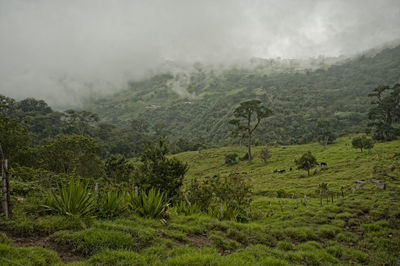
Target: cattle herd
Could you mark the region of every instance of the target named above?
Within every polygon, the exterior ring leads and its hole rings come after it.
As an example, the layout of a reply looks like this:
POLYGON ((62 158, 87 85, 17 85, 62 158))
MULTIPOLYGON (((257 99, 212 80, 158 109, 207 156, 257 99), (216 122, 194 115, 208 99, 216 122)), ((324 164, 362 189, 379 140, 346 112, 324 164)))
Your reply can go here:
MULTIPOLYGON (((281 170, 276 169, 272 172, 275 173, 279 173, 281 174, 286 172, 286 169, 279 169, 281 170)), ((327 163, 326 162, 322 162, 316 165, 320 165, 321 167, 326 166, 327 166, 327 163)), ((291 171, 294 169, 291 167, 290 166, 289 171, 291 171)))

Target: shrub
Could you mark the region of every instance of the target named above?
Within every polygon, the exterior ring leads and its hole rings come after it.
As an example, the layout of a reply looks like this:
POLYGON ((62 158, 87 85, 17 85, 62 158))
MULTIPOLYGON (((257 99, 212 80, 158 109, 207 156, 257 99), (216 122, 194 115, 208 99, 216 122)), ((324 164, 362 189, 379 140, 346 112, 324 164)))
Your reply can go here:
POLYGON ((245 209, 250 205, 252 198, 252 186, 244 176, 238 173, 232 173, 228 176, 222 177, 218 176, 210 177, 206 177, 201 182, 197 179, 193 179, 186 190, 189 200, 199 205, 203 211, 208 211, 211 202, 215 202, 219 207, 224 204, 227 205, 227 209, 245 209))
POLYGON ((144 217, 153 218, 165 218, 168 205, 169 205, 166 199, 165 194, 153 188, 147 193, 143 190, 138 196, 134 193, 129 194, 128 198, 129 204, 128 202, 130 208, 139 215, 144 217))
POLYGON ((271 158, 271 154, 269 149, 267 148, 265 148, 261 150, 260 155, 261 160, 265 163, 267 163, 267 161, 271 158))
POLYGON ((105 172, 108 178, 112 180, 116 183, 119 182, 128 182, 131 178, 134 171, 134 168, 132 164, 131 165, 127 159, 122 155, 113 155, 107 159, 105 163, 105 172))
POLYGON ((280 198, 284 198, 288 197, 288 193, 283 189, 279 189, 278 191, 277 189, 277 197, 280 198))
POLYGON ((93 196, 89 190, 87 183, 86 185, 77 180, 70 178, 69 184, 59 184, 58 188, 54 191, 52 190, 48 196, 46 203, 43 207, 53 213, 70 216, 87 216, 92 214, 95 208, 95 201, 93 196))
POLYGON ((244 176, 238 173, 231 173, 230 175, 222 178, 217 177, 213 180, 211 188, 212 188, 211 192, 218 198, 221 203, 226 203, 228 207, 240 208, 244 208, 250 205, 252 198, 252 186, 244 176))
POLYGON ((182 185, 183 179, 188 169, 188 165, 174 158, 167 158, 166 155, 168 152, 167 145, 160 139, 159 145, 153 146, 148 145, 145 149, 142 156, 140 158, 141 164, 138 168, 135 174, 135 182, 137 186, 146 191, 147 191, 153 188, 163 191, 168 198, 172 198, 179 194, 179 189, 182 185))
POLYGON ((192 179, 189 184, 187 188, 185 193, 187 194, 188 198, 192 204, 195 203, 199 206, 202 211, 207 211, 208 208, 213 198, 212 195, 212 183, 214 178, 206 177, 202 180, 200 180, 196 178, 192 179))
POLYGON ((233 165, 238 163, 237 160, 238 155, 236 153, 232 153, 230 154, 226 154, 225 157, 225 164, 228 165, 233 165))

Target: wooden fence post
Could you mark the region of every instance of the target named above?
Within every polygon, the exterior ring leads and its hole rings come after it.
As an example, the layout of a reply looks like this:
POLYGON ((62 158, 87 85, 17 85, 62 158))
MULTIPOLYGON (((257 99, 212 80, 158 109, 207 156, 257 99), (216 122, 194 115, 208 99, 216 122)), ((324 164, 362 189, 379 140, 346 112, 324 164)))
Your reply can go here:
POLYGON ((320 205, 322 208, 322 191, 320 191, 320 205))
POLYGON ((307 208, 309 207, 307 200, 307 197, 305 193, 304 197, 304 201, 307 208))
POLYGON ((7 219, 12 216, 12 213, 10 203, 10 193, 9 184, 8 165, 8 160, 6 159, 2 159, 1 163, 2 173, 2 205, 4 214, 6 219, 7 219))
POLYGON ((98 192, 99 184, 97 183, 95 183, 95 197, 97 200, 98 196, 98 192))

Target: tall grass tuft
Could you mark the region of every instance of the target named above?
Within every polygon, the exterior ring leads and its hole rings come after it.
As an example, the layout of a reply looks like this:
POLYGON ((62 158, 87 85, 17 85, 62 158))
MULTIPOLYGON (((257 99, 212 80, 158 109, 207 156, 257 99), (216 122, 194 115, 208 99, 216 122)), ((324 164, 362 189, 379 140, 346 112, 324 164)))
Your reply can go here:
POLYGON ((152 218, 162 218, 166 217, 166 212, 169 205, 166 199, 165 194, 153 188, 147 193, 143 191, 138 195, 135 193, 131 193, 128 198, 128 204, 131 209, 139 215, 143 217, 152 218))
POLYGON ((52 213, 69 216, 78 216, 82 217, 91 215, 95 208, 95 200, 89 189, 87 184, 83 184, 78 180, 74 180, 72 177, 67 184, 59 184, 57 189, 50 191, 47 198, 46 203, 43 207, 52 213))

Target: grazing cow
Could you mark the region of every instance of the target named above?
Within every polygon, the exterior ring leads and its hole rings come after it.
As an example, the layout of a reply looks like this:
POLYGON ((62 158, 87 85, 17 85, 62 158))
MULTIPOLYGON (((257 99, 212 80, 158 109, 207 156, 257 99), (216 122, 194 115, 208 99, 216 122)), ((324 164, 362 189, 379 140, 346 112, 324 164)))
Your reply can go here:
POLYGON ((322 163, 321 161, 320 166, 327 166, 327 163, 323 162, 322 163))
POLYGON ((293 170, 291 166, 289 170, 292 171, 293 170))
POLYGON ((284 169, 280 170, 279 169, 279 173, 285 173, 287 171, 284 169))

